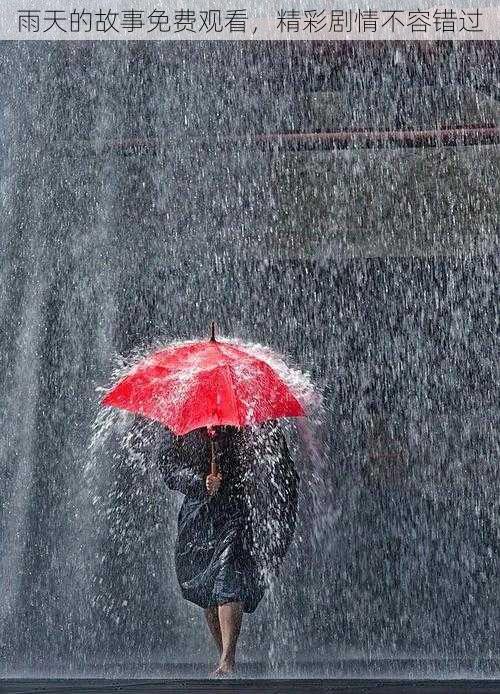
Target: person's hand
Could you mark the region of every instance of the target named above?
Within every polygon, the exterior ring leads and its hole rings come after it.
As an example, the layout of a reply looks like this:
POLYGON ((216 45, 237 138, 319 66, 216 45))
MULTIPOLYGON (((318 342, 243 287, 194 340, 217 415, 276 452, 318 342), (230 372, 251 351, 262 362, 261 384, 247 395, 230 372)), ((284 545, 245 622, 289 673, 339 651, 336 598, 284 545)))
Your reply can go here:
POLYGON ((216 475, 208 474, 206 478, 206 487, 209 494, 212 495, 218 491, 222 482, 222 477, 220 472, 216 475))

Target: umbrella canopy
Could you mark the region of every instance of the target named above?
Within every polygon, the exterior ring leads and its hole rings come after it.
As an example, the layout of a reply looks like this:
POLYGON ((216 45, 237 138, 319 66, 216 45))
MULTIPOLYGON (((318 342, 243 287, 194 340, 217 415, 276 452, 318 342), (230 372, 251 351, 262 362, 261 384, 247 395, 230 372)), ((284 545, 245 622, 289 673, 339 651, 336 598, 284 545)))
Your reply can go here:
POLYGON ((139 414, 162 423, 179 436, 198 428, 228 425, 245 426, 283 417, 306 415, 305 410, 289 387, 269 364, 249 353, 244 347, 225 341, 216 340, 212 326, 212 337, 204 341, 168 347, 154 353, 135 366, 132 371, 107 392, 101 403, 139 414))

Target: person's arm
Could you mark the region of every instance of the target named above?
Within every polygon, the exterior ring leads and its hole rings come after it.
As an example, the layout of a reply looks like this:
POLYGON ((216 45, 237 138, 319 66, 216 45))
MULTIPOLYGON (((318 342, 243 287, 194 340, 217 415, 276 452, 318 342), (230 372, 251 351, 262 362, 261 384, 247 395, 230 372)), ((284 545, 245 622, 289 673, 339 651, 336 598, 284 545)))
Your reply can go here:
POLYGON ((169 446, 166 440, 163 440, 158 460, 163 478, 168 488, 178 491, 188 496, 204 499, 208 497, 208 493, 205 483, 205 476, 193 466, 189 465, 186 461, 186 452, 184 448, 185 443, 178 437, 173 437, 169 446))

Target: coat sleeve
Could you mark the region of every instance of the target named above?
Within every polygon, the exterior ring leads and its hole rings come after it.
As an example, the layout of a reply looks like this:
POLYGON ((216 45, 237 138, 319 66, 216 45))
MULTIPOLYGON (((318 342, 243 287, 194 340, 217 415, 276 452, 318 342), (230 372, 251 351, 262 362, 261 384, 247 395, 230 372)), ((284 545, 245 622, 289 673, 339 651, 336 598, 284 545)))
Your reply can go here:
POLYGON ((178 437, 172 437, 171 439, 165 438, 162 442, 158 458, 159 467, 163 478, 168 488, 178 491, 187 496, 203 499, 208 498, 208 492, 205 485, 205 477, 202 473, 194 464, 190 465, 187 459, 187 452, 185 449, 185 442, 178 437))

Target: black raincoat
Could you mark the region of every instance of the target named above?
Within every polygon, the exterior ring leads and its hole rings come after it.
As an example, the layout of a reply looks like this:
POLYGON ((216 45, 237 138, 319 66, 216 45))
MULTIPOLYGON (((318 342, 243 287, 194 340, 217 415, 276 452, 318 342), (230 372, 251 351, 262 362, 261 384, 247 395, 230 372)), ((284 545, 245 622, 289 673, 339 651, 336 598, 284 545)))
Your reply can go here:
POLYGON ((160 450, 159 465, 167 486, 185 495, 178 517, 178 533, 175 545, 175 565, 177 578, 184 598, 204 608, 241 600, 244 612, 254 612, 264 594, 266 587, 265 577, 278 572, 293 537, 296 521, 299 477, 289 453, 285 438, 277 426, 269 423, 254 430, 219 427, 215 441, 216 457, 222 477, 221 487, 211 496, 205 486, 206 475, 210 472, 211 451, 209 438, 204 430, 196 430, 182 437, 165 436, 160 450))

